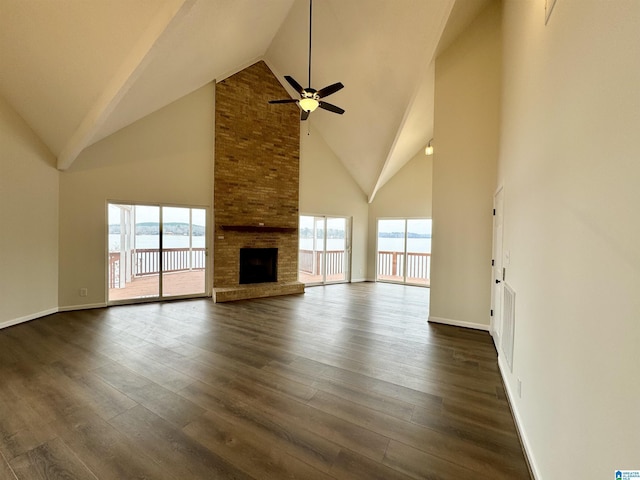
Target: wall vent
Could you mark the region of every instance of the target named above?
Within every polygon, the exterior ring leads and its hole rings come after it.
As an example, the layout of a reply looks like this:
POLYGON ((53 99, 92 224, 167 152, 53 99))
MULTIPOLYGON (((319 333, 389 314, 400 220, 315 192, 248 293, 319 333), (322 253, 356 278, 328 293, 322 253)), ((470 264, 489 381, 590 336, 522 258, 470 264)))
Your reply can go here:
POLYGON ((515 293, 511 287, 504 282, 503 294, 502 329, 501 348, 511 372, 513 370, 514 331, 515 329, 515 293))

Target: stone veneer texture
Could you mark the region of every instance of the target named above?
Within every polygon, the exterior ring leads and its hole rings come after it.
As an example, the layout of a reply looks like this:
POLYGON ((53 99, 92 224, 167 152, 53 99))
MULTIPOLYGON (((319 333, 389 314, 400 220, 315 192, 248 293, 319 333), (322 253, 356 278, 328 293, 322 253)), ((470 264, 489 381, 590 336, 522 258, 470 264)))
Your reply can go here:
MULTIPOLYGON (((261 296, 279 294, 277 284, 297 283, 298 245, 299 160, 299 134, 300 130, 299 109, 295 104, 269 105, 268 100, 290 97, 265 63, 261 61, 226 79, 216 85, 215 116, 214 220, 214 292, 234 288, 254 291, 261 289, 254 285, 250 288, 239 285, 239 252, 241 247, 267 248, 278 247, 278 283, 270 285, 263 284, 262 294, 258 293, 249 296, 261 296), (255 231, 239 231, 226 228, 230 226, 255 227, 255 231)), ((241 294, 232 299, 243 298, 241 294)))

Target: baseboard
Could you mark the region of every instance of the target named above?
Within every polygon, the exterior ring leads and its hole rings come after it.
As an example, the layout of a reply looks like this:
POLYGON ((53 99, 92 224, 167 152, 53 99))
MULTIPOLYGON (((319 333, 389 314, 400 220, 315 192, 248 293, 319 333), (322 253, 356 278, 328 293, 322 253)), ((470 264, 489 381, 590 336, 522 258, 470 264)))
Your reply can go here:
POLYGON ((95 304, 72 305, 72 306, 59 307, 58 311, 63 312, 81 310, 101 308, 103 308, 107 307, 107 303, 97 303, 95 304))
POLYGON ((58 312, 60 310, 57 308, 52 308, 25 316, 14 319, 3 321, 5 322, 0 322, 0 329, 8 328, 9 327, 22 323, 37 319, 38 318, 53 314, 58 312))
POLYGON ((437 323, 467 328, 486 331, 490 331, 490 325, 481 324, 451 319, 440 317, 428 316, 428 322, 433 323, 437 323))
POLYGON ((351 283, 359 283, 365 282, 369 281, 365 278, 352 278, 351 281, 351 283))
POLYGON ((531 476, 533 480, 540 480, 541 477, 535 463, 529 442, 522 426, 521 418, 515 405, 513 393, 507 380, 504 372, 509 370, 508 366, 503 365, 502 357, 498 355, 498 364, 504 386, 507 396, 507 400, 516 425, 516 430, 523 448, 525 457, 531 476))

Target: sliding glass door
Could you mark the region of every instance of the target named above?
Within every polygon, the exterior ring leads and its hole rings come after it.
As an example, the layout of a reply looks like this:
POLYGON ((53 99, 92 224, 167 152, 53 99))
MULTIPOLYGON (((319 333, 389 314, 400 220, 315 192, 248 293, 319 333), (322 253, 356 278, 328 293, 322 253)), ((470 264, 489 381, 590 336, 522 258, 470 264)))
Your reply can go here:
POLYGON ((429 286, 431 241, 431 219, 402 219, 379 219, 377 227, 377 260, 376 277, 377 281, 402 283, 418 285, 429 286))
POLYGON ((206 210, 200 208, 122 204, 108 203, 108 227, 109 231, 108 252, 108 302, 153 300, 174 297, 202 296, 206 294, 206 210))
POLYGON ((300 217, 299 254, 299 281, 308 285, 346 282, 349 281, 350 249, 350 223, 348 218, 344 217, 314 216, 304 216, 300 217))
POLYGON ((205 264, 206 252, 205 235, 206 213, 205 209, 200 209, 177 207, 162 207, 162 293, 164 297, 205 294, 205 264))

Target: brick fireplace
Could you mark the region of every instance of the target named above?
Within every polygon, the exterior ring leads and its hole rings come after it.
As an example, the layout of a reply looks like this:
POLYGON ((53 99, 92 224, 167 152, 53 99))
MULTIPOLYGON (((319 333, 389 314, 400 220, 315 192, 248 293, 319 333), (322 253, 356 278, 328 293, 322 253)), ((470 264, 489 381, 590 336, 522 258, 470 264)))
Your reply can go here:
POLYGON ((214 222, 213 300, 220 302, 304 292, 304 285, 297 281, 298 259, 299 141, 300 123, 297 105, 269 105, 268 100, 287 98, 287 93, 264 62, 258 62, 216 85, 215 116, 214 222), (258 249, 276 251, 275 277, 268 277, 268 282, 240 282, 241 249, 258 249))

